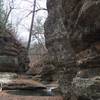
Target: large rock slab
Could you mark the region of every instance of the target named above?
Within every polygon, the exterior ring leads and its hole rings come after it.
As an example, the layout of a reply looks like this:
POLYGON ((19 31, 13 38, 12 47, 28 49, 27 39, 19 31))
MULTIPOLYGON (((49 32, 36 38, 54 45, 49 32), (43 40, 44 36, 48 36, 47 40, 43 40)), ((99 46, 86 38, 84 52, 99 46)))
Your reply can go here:
POLYGON ((2 88, 5 90, 45 90, 46 88, 46 86, 41 83, 38 82, 30 79, 12 79, 12 81, 3 85, 2 88))

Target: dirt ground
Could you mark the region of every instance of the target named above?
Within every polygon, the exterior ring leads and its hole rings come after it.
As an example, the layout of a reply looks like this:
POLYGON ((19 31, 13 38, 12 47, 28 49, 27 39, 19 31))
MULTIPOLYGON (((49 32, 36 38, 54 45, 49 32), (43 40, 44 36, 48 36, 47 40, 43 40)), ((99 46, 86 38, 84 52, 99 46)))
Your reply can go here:
POLYGON ((0 100, 63 100, 63 98, 59 96, 51 96, 53 97, 47 96, 20 96, 12 95, 5 92, 7 91, 2 91, 4 92, 0 92, 0 100))

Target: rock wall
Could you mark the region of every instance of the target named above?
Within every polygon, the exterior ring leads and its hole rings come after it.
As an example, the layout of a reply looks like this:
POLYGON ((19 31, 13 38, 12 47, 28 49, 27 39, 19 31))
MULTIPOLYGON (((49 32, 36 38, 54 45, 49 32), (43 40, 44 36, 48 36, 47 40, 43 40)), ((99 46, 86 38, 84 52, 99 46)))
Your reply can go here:
POLYGON ((100 91, 98 91, 97 86, 99 89, 100 85, 98 85, 99 81, 100 78, 98 73, 100 70, 99 65, 100 45, 99 40, 100 42, 100 33, 99 35, 100 29, 100 1, 98 0, 47 0, 48 17, 45 23, 45 30, 46 46, 48 50, 51 61, 52 59, 52 64, 55 66, 56 74, 59 77, 55 79, 57 79, 60 85, 60 89, 62 93, 65 97, 65 100, 96 100, 100 99, 100 91), (82 88, 81 83, 81 81, 83 83, 84 83, 82 88), (96 91, 95 93, 92 91, 96 91), (87 88, 88 86, 89 90, 87 88))
POLYGON ((23 72, 27 70, 29 62, 29 60, 27 56, 27 52, 25 48, 26 47, 23 47, 21 43, 12 35, 14 33, 10 33, 12 32, 8 30, 4 30, 0 29, 0 72, 4 71, 5 72, 9 72, 7 71, 12 72, 23 72))

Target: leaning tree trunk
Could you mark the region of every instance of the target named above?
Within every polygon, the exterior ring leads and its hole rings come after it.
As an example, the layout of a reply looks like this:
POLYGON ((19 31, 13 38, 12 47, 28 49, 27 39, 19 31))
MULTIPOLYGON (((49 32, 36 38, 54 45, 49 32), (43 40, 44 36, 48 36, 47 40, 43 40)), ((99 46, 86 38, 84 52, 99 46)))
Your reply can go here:
POLYGON ((34 0, 33 9, 32 17, 30 29, 29 38, 27 46, 27 51, 29 54, 29 50, 31 41, 33 30, 34 21, 35 15, 36 2, 36 0, 34 0))

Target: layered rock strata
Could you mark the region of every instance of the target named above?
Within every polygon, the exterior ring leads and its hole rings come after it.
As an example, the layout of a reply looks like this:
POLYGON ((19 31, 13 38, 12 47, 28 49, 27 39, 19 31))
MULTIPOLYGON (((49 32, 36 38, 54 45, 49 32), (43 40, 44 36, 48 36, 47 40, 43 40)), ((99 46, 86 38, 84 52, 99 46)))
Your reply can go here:
POLYGON ((1 30, 0 28, 0 71, 3 72, 1 71, 8 72, 23 72, 27 70, 29 63, 29 57, 28 59, 26 48, 23 46, 22 45, 12 34, 14 34, 9 32, 11 31, 7 30, 1 30))
POLYGON ((100 63, 100 14, 100 1, 98 0, 47 0, 48 17, 45 23, 45 30, 46 46, 50 55, 52 62, 51 64, 55 65, 56 75, 59 77, 55 79, 57 79, 60 85, 60 89, 62 93, 65 97, 65 100, 99 100, 100 98, 100 92, 98 89, 100 86, 99 84, 100 80, 100 75, 98 74, 100 71, 100 67, 99 69, 100 63), (83 87, 81 87, 81 82, 83 83, 83 87), (94 95, 91 91, 95 91, 94 95), (87 88, 88 86, 89 90, 87 88), (83 73, 81 74, 78 73, 83 73))

